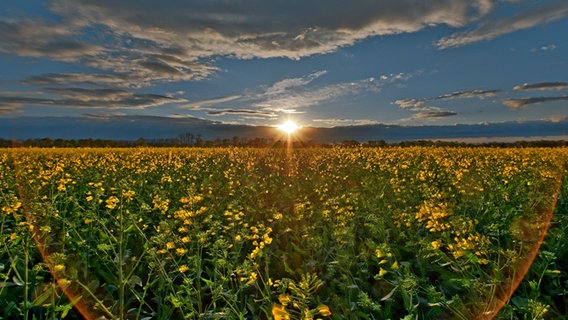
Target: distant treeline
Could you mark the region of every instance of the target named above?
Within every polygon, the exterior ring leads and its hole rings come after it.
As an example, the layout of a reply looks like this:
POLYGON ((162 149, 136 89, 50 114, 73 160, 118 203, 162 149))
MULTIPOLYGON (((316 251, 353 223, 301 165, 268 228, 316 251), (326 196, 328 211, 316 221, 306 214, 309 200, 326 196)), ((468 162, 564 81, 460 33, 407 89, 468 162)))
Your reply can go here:
MULTIPOLYGON (((174 138, 156 139, 119 140, 101 139, 58 139, 44 138, 38 139, 16 140, 0 139, 0 148, 27 147, 38 147, 42 148, 61 147, 71 148, 88 147, 111 147, 115 148, 140 147, 221 147, 232 146, 255 147, 285 147, 290 144, 286 141, 269 138, 242 138, 235 136, 231 138, 217 139, 209 141, 202 140, 200 135, 184 134, 174 138)), ((345 140, 340 142, 328 143, 321 143, 313 141, 294 141, 290 143, 293 147, 322 147, 339 145, 346 146, 378 147, 397 146, 441 146, 470 147, 474 146, 507 148, 508 147, 557 147, 568 146, 568 141, 562 140, 549 140, 506 142, 473 143, 442 141, 422 140, 395 142, 390 143, 383 140, 362 142, 354 140, 345 140)))

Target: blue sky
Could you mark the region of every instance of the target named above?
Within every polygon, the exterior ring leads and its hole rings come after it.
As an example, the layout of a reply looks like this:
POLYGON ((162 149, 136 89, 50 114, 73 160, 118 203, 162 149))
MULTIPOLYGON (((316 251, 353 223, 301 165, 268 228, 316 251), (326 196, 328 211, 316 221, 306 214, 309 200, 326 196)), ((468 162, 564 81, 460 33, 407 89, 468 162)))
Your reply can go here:
POLYGON ((533 1, 515 0, 465 0, 301 1, 200 1, 32 0, 3 0, 0 9, 0 118, 37 117, 119 118, 127 116, 156 116, 164 119, 195 118, 225 123, 274 126, 290 118, 304 126, 324 127, 381 124, 408 126, 517 123, 539 122, 543 125, 568 121, 568 2, 564 0, 533 1))

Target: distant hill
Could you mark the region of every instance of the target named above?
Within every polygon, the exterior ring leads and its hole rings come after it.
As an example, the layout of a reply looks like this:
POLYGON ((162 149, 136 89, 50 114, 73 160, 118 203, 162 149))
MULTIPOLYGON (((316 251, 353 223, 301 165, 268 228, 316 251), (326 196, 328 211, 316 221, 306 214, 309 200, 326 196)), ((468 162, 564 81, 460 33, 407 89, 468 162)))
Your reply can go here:
MULTIPOLYGON (((243 139, 263 138, 276 140, 285 138, 282 132, 273 127, 263 126, 235 125, 189 117, 177 118, 149 116, 113 116, 109 117, 93 116, 81 117, 33 117, 3 118, 0 127, 0 138, 14 140, 37 139, 47 137, 53 139, 107 139, 112 140, 163 139, 172 138, 185 133, 190 133, 204 140, 229 139, 236 137, 243 139)), ((487 141, 546 139, 553 140, 568 140, 568 119, 560 122, 537 121, 527 122, 509 122, 494 124, 461 125, 449 126, 405 126, 378 124, 374 125, 346 126, 328 128, 312 127, 301 128, 295 139, 325 143, 341 142, 348 140, 355 140, 360 142, 375 141, 397 142, 401 141, 424 140, 468 141, 474 143, 476 139, 487 141)))

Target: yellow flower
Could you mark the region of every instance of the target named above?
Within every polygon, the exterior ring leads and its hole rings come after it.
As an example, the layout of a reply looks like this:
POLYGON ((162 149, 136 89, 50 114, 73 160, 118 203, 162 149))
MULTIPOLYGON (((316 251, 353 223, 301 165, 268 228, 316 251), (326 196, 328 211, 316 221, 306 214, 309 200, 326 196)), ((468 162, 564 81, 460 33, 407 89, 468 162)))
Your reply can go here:
POLYGON ((63 278, 62 278, 58 280, 58 285, 62 288, 67 288, 71 283, 71 281, 67 279, 63 278))
POLYGON ((382 268, 380 268, 379 272, 378 276, 379 274, 379 277, 383 277, 387 272, 388 271, 382 268))
POLYGON ((54 267, 54 271, 57 273, 63 272, 65 270, 65 266, 61 264, 56 265, 54 267))
POLYGON ((175 248, 175 243, 171 241, 166 243, 166 247, 167 249, 171 249, 175 248))
POLYGON ((93 200, 93 197, 90 195, 86 197, 86 201, 89 202, 93 200))
POLYGON ((13 233, 11 234, 9 239, 12 241, 17 239, 19 237, 17 233, 13 233))
POLYGON ((257 279, 257 273, 255 272, 251 272, 251 273, 247 282, 246 285, 250 285, 254 283, 257 279))
POLYGON ((291 300, 290 296, 285 294, 280 294, 278 298, 279 302, 284 306, 288 305, 291 300))
POLYGON ((183 265, 179 267, 178 270, 180 273, 184 273, 188 271, 190 269, 186 266, 188 265, 183 265))
POLYGON ((182 256, 188 252, 188 250, 184 248, 177 248, 176 250, 176 254, 180 256, 182 256))
POLYGON ((118 197, 112 196, 105 201, 106 205, 106 208, 111 209, 111 210, 115 208, 119 201, 118 197))
POLYGON ((274 304, 272 307, 272 314, 274 318, 274 320, 288 320, 291 318, 290 317, 289 313, 285 310, 284 306, 278 304, 274 304))
POLYGON ((317 308, 317 310, 321 316, 330 316, 331 314, 331 312, 328 306, 326 305, 319 305, 317 308))
POLYGON ((435 240, 437 241, 433 241, 432 240, 431 245, 433 248, 433 249, 437 249, 441 247, 441 241, 435 240))
POLYGON ((398 261, 395 261, 392 265, 392 266, 391 268, 395 270, 399 269, 399 266, 398 261))

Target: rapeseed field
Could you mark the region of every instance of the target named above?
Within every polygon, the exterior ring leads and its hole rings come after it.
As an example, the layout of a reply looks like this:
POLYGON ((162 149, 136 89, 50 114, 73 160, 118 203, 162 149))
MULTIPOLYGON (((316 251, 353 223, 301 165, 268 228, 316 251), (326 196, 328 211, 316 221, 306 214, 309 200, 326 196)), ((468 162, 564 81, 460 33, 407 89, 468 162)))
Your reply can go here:
POLYGON ((550 319, 566 317, 568 286, 568 218, 568 148, 398 147, 370 148, 230 148, 28 149, 5 149, 0 151, 0 319, 432 319, 550 319))

